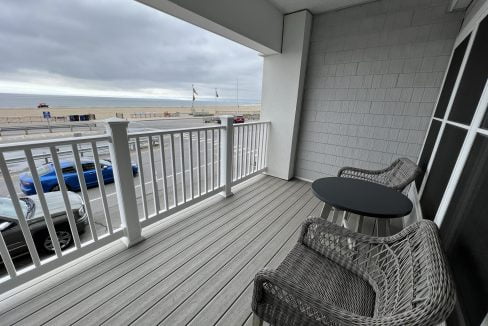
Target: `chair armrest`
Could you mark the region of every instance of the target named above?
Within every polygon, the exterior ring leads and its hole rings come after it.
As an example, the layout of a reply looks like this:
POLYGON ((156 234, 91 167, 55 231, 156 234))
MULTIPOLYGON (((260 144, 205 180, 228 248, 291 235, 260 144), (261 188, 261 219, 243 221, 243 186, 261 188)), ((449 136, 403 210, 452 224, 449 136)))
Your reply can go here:
POLYGON ((386 172, 391 169, 391 166, 388 167, 383 169, 375 170, 370 170, 346 166, 339 169, 337 176, 339 177, 343 177, 345 175, 349 175, 353 176, 360 175, 377 175, 386 172))
MULTIPOLYGON (((385 237, 378 237, 354 232, 343 227, 337 225, 319 217, 310 217, 303 221, 299 242, 305 245, 307 245, 304 241, 305 236, 311 232, 314 232, 311 234, 331 234, 341 239, 352 240, 367 244, 390 244, 401 240, 413 232, 418 229, 418 224, 415 223, 408 226, 399 232, 393 235, 385 237)), ((306 241, 309 242, 315 242, 319 241, 319 237, 312 237, 306 241)), ((321 243, 317 243, 317 245, 321 245, 321 243)))
POLYGON ((334 324, 345 325, 364 325, 358 321, 368 317, 356 315, 322 300, 315 296, 313 293, 307 292, 290 282, 277 271, 273 270, 261 270, 256 275, 254 279, 254 289, 252 301, 252 310, 259 315, 258 308, 263 298, 263 292, 267 290, 274 297, 282 302, 287 306, 296 309, 296 313, 307 315, 311 319, 332 321, 334 324))

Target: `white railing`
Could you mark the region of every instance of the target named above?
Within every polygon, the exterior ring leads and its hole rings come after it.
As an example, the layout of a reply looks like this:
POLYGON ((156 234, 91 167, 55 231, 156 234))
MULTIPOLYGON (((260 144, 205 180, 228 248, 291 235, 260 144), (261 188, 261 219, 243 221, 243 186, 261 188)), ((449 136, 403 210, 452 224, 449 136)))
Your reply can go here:
MULTIPOLYGON (((16 143, 0 145, 0 170, 3 181, 0 186, 0 197, 10 197, 16 216, 9 221, 0 215, 3 230, 0 239, 0 254, 7 274, 0 279, 0 290, 12 287, 34 276, 54 268, 116 239, 123 236, 121 227, 113 225, 114 213, 110 210, 103 178, 97 144, 107 142, 111 139, 105 135, 94 137, 80 137, 55 140, 16 143), (10 169, 5 158, 9 153, 23 151, 31 181, 30 189, 35 189, 36 197, 29 197, 34 199, 35 206, 23 206, 25 202, 19 200, 23 195, 19 195, 20 174, 10 169), (40 178, 33 152, 41 149, 48 150, 51 156, 52 168, 55 172, 51 179, 55 178, 56 187, 59 191, 54 199, 51 193, 48 199, 46 193, 52 190, 40 178), (74 170, 70 180, 74 178, 78 181, 81 201, 83 202, 83 209, 80 214, 79 208, 72 205, 79 205, 67 189, 74 190, 71 182, 64 182, 62 163, 57 152, 69 150, 72 152, 69 159, 73 164, 74 170), (85 162, 81 160, 79 148, 91 146, 93 160, 97 168, 89 181, 98 183, 99 187, 89 192, 83 169, 85 162), (24 250, 29 253, 32 262, 30 265, 17 267, 10 254, 19 243, 24 243, 24 250), (58 236, 64 237, 67 231, 71 234, 69 247, 63 249, 59 242, 58 236), (45 242, 48 238, 52 239, 52 253, 46 251, 45 242), (79 238, 84 224, 88 224, 84 241, 79 238), (64 217, 58 217, 60 204, 64 207, 64 217), (96 223, 95 214, 100 215, 96 223), (46 227, 38 227, 41 223, 46 227)), ((106 159, 111 159, 106 155, 102 156, 106 159)), ((23 249, 17 249, 17 253, 23 249)))
POLYGON ((133 133, 129 134, 129 140, 135 140, 135 154, 140 170, 138 177, 140 195, 138 199, 139 215, 143 226, 165 217, 196 202, 222 191, 223 187, 220 176, 221 138, 223 127, 218 126, 195 128, 133 133), (141 149, 145 147, 145 152, 141 149))
POLYGON ((37 142, 29 142, 0 145, 0 197, 11 197, 13 209, 9 224, 0 223, 0 254, 3 262, 4 270, 0 276, 0 292, 3 292, 111 242, 121 238, 130 246, 143 240, 140 229, 218 193, 231 196, 231 187, 265 170, 267 146, 270 122, 257 122, 234 125, 232 117, 221 117, 222 124, 205 127, 132 133, 127 133, 128 122, 120 119, 107 120, 107 134, 103 136, 69 138, 37 142), (35 212, 26 209, 20 198, 20 176, 8 163, 8 157, 21 152, 25 154, 26 171, 30 173, 35 191, 35 212), (56 186, 50 189, 46 184, 46 176, 39 176, 38 165, 46 159, 45 154, 39 156, 35 153, 48 151, 50 164, 55 173, 50 177, 56 186), (12 258, 13 250, 9 245, 15 232, 24 239, 26 256, 21 260, 12 258), (73 162, 72 175, 79 183, 79 189, 73 189, 73 180, 66 179, 66 161, 73 162), (79 211, 75 198, 69 190, 79 190, 84 209, 79 211), (46 243, 49 238, 53 240, 51 253, 41 253, 46 243), (66 233, 71 234, 70 244, 65 248, 58 238, 65 239, 66 233), (102 160, 110 160, 112 164, 113 179, 108 175, 107 164, 102 160), (53 200, 63 205, 61 217, 55 215, 60 212, 53 200), (86 220, 86 232, 81 233, 83 220, 86 220), (36 224, 31 217, 40 215, 40 221, 36 224), (95 169, 84 168, 89 163, 95 164, 95 169), (59 190, 55 195, 48 192, 59 190), (101 150, 106 148, 108 143, 109 151, 101 150), (28 255, 32 259, 26 263, 28 255))
POLYGON ((264 171, 267 163, 266 160, 266 148, 269 131, 269 124, 260 122, 253 122, 234 126, 234 154, 233 162, 235 162, 233 167, 232 184, 236 184, 255 175, 264 171))

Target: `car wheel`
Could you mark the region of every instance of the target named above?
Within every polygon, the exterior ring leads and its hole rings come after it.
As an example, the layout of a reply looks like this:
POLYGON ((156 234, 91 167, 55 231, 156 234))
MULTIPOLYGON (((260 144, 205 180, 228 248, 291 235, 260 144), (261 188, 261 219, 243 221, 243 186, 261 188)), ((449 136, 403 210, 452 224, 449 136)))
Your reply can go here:
MULTIPOLYGON (((56 231, 56 233, 61 250, 63 250, 69 247, 73 241, 73 239, 72 235, 70 231, 63 229, 61 229, 56 231)), ((54 251, 54 247, 50 236, 48 232, 46 232, 41 238, 41 243, 40 243, 43 251, 49 253, 55 252, 54 251)))
POLYGON ((59 185, 56 185, 52 187, 50 191, 52 192, 55 191, 59 191, 60 189, 59 185))

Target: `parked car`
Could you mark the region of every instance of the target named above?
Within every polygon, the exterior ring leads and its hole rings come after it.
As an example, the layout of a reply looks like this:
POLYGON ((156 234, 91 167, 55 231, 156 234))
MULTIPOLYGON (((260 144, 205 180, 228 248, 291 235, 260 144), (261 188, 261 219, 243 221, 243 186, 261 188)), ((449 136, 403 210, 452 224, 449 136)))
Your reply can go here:
MULTIPOLYGON (((17 216, 11 198, 0 197, 0 230, 12 258, 18 257, 28 253, 28 249, 18 222, 17 216)), ((38 196, 34 196, 20 197, 20 204, 32 235, 35 245, 39 252, 48 253, 52 253, 54 250, 53 244, 49 235, 38 196)), ((69 247, 73 242, 73 237, 69 225, 66 211, 61 192, 45 193, 46 202, 54 224, 61 249, 69 247)), ((82 198, 74 192, 68 192, 68 196, 75 220, 78 233, 80 234, 84 232, 87 221, 87 215, 82 198)))
MULTIPOLYGON (((49 163, 39 166, 37 169, 41 183, 44 192, 58 191, 60 189, 56 175, 55 169, 53 163, 49 163)), ((76 170, 75 163, 71 161, 61 161, 60 163, 64 180, 69 191, 78 191, 81 189, 76 170)), ((96 175, 95 162, 92 160, 83 160, 81 163, 86 184, 88 188, 94 187, 98 187, 98 180, 96 175)), ((27 172, 20 175, 20 188, 23 193, 27 195, 31 195, 36 194, 36 191, 31 173, 27 172)), ((104 181, 104 183, 112 183, 114 180, 112 164, 109 160, 100 160, 100 166, 104 181)), ((132 164, 133 175, 138 174, 138 167, 136 164, 132 164)))
POLYGON ((45 103, 41 103, 36 106, 40 109, 41 108, 49 108, 49 105, 45 103))
POLYGON ((214 123, 221 124, 221 120, 220 117, 216 116, 212 117, 208 117, 204 119, 204 122, 207 123, 214 123))
MULTIPOLYGON (((204 122, 207 123, 216 123, 221 124, 221 120, 220 117, 211 117, 204 119, 204 122)), ((234 116, 233 121, 234 124, 240 123, 244 123, 245 121, 245 120, 244 116, 240 115, 236 116, 234 116)))

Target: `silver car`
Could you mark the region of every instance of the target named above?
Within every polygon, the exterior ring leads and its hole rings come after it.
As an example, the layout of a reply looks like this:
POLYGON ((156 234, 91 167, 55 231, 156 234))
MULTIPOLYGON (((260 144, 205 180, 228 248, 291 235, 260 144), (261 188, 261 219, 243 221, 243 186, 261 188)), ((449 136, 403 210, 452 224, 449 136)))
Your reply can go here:
MULTIPOLYGON (((28 253, 28 249, 18 222, 17 216, 11 198, 0 197, 0 230, 12 258, 14 258, 28 253)), ((37 195, 33 195, 20 198, 20 203, 25 216, 38 251, 45 253, 52 253, 54 250, 52 242, 48 232, 40 202, 37 195)), ((61 192, 51 192, 45 194, 47 205, 54 224, 61 249, 65 249, 71 245, 73 241, 73 237, 69 225, 63 198, 61 192)), ((79 234, 83 233, 87 222, 87 216, 82 198, 74 192, 68 192, 68 196, 75 220, 77 228, 79 234)))

